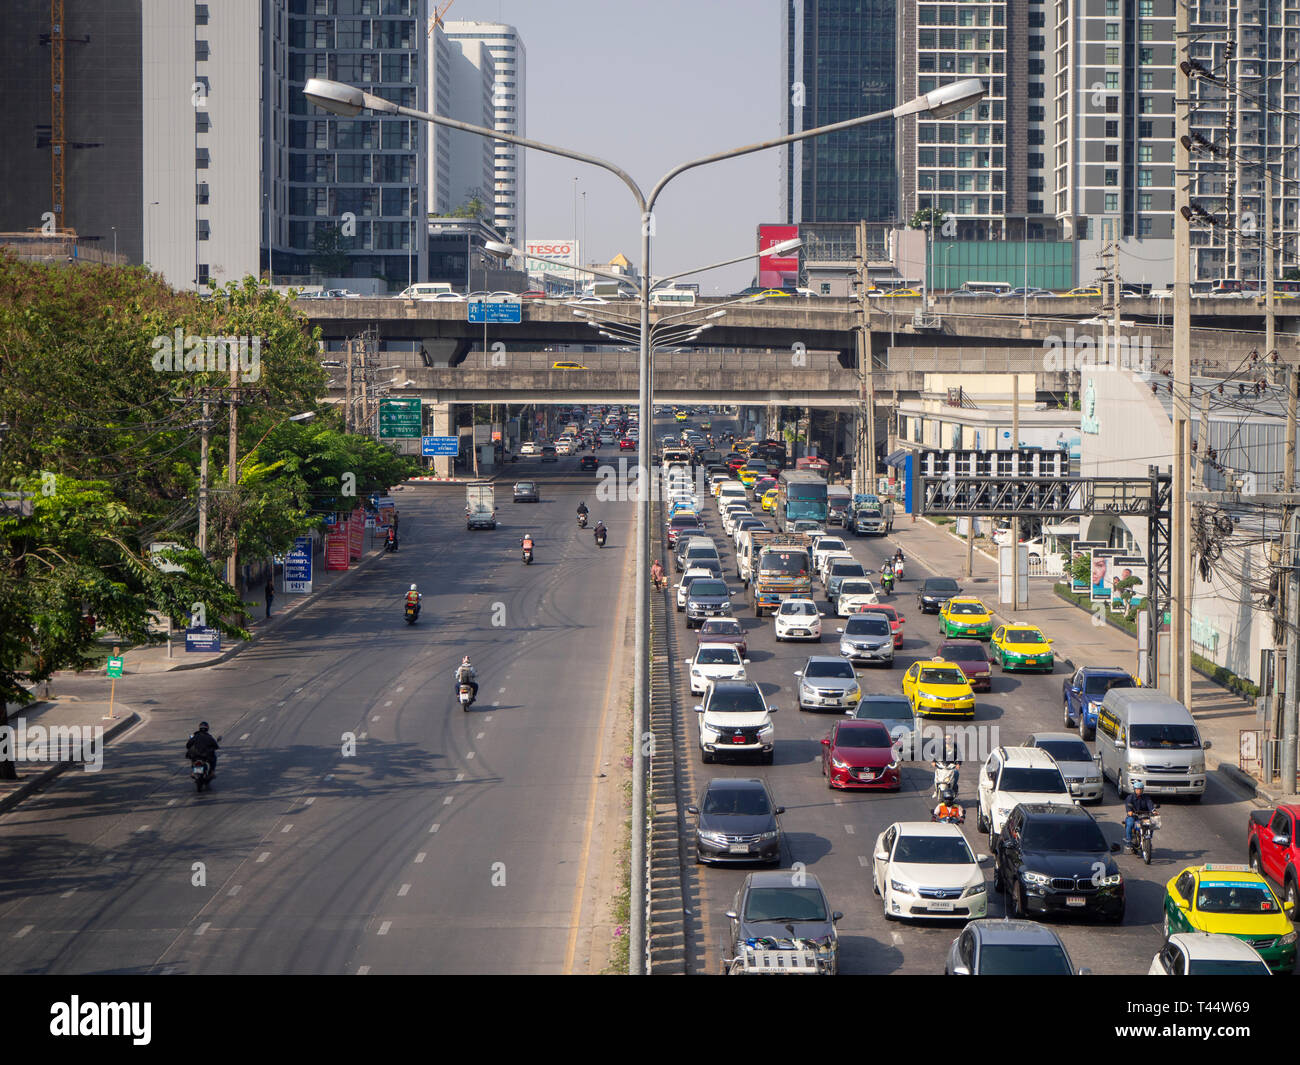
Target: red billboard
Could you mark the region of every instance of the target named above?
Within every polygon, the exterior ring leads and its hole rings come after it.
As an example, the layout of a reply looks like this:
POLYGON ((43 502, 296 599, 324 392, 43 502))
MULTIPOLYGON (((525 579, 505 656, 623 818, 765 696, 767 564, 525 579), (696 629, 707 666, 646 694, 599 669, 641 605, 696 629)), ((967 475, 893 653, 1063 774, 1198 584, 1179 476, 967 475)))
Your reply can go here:
POLYGON ((351 561, 361 560, 363 554, 365 522, 365 510, 357 506, 349 517, 348 526, 349 557, 351 561))
POLYGON ((346 525, 335 525, 327 532, 325 540, 325 570, 349 570, 349 547, 348 530, 346 525))
MULTIPOLYGON (((760 287, 778 289, 786 288, 793 290, 797 284, 799 264, 798 250, 787 256, 761 256, 759 262, 758 283, 760 287)), ((799 238, 798 225, 777 225, 765 224, 758 227, 758 250, 760 254, 774 245, 799 238)))

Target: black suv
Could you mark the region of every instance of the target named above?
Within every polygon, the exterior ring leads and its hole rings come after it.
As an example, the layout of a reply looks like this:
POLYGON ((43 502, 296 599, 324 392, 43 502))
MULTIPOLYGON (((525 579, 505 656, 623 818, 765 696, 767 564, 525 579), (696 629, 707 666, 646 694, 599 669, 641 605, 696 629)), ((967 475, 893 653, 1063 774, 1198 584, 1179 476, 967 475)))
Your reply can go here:
POLYGON ((1021 803, 1012 810, 994 847, 994 890, 1008 892, 1008 914, 1022 919, 1036 913, 1085 913, 1121 923, 1125 912, 1125 886, 1118 867, 1110 855, 1121 850, 1118 843, 1108 846, 1100 828, 1089 812, 1079 807, 1065 807, 1052 804, 1021 803))
POLYGON ((763 781, 759 779, 716 778, 710 781, 698 805, 687 806, 687 812, 698 817, 696 836, 696 859, 699 863, 722 862, 756 862, 781 863, 781 828, 778 818, 785 810, 774 803, 763 781))
POLYGON ((932 577, 925 580, 918 594, 917 601, 918 607, 922 613, 929 613, 938 614, 942 606, 948 599, 961 594, 962 590, 954 579, 950 578, 932 577))

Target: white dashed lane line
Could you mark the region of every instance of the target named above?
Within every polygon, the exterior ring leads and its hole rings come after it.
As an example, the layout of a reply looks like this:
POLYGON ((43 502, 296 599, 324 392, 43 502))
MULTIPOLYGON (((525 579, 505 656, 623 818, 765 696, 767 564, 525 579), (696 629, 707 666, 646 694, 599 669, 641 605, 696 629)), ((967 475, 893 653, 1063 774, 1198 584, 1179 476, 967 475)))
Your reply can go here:
POLYGON ((367 975, 371 968, 367 965, 360 965, 357 970, 356 975, 367 975))
POLYGON ((376 933, 381 936, 387 935, 391 925, 391 921, 383 921, 376 933))
POLYGON ((25 926, 15 933, 13 938, 18 939, 24 938, 34 929, 34 925, 30 924, 25 926))
POLYGON ((845 829, 846 833, 851 835, 855 834, 855 827, 850 824, 845 824, 845 829))
POLYGON ((210 922, 204 922, 197 927, 194 934, 197 936, 201 936, 207 931, 210 926, 210 922))
POLYGON ((434 823, 429 830, 429 834, 435 834, 439 831, 440 827, 440 823, 434 823))
POLYGON ((256 860, 257 863, 263 863, 269 859, 271 852, 267 851, 260 854, 256 860))
POLYGON ((409 892, 411 887, 411 883, 401 885, 397 893, 398 897, 405 897, 409 892))
POLYGON ((420 864, 424 862, 427 856, 427 852, 420 852, 415 856, 414 863, 416 864, 420 864))

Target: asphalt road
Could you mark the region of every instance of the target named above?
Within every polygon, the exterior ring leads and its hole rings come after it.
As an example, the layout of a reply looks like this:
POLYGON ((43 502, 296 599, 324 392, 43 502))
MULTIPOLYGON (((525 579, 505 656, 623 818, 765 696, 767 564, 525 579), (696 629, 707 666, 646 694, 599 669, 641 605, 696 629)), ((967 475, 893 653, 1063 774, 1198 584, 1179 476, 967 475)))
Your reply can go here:
MULTIPOLYGON (((552 467, 521 461, 509 473, 542 480, 542 503, 513 505, 507 483, 498 487, 499 529, 467 533, 458 488, 423 486, 402 493, 402 548, 291 617, 244 654, 207 669, 129 678, 118 697, 147 714, 147 724, 109 748, 100 774, 71 773, 0 820, 0 971, 12 973, 558 973, 571 957, 601 718, 621 682, 610 666, 631 602, 624 576, 634 511, 626 502, 594 507, 610 528, 609 545, 602 551, 573 522, 578 497, 594 501, 593 480, 571 457, 552 467), (196 796, 182 756, 185 738, 202 717, 225 738, 212 790, 196 796), (451 674, 465 652, 478 668, 481 699, 467 714, 456 705, 451 674), (426 596, 418 625, 403 623, 402 596, 413 581, 426 596), (517 544, 526 529, 537 539, 536 563, 523 567, 517 544)), ((100 695, 98 678, 59 678, 60 695, 100 695)))
MULTIPOLYGON (((694 798, 713 777, 736 776, 764 778, 777 803, 785 806, 783 868, 799 862, 819 878, 834 908, 844 912, 839 928, 841 973, 941 974, 949 946, 961 922, 886 922, 880 900, 871 890, 871 855, 877 835, 895 821, 930 820, 932 771, 916 762, 905 766, 902 789, 896 793, 831 791, 821 773, 821 738, 828 734, 836 714, 798 711, 795 673, 810 654, 838 654, 837 623, 818 586, 813 593, 825 612, 821 644, 774 642, 771 618, 755 619, 736 574, 732 545, 721 525, 715 499, 705 502, 706 529, 719 546, 729 586, 737 593, 732 610, 748 631, 749 677, 760 684, 770 704, 777 706, 775 764, 722 762, 706 767, 693 750, 694 798)), ((1162 903, 1165 883, 1186 866, 1212 861, 1244 863, 1244 833, 1250 802, 1214 779, 1200 805, 1178 799, 1161 801, 1163 826, 1156 836, 1154 858, 1149 868, 1133 855, 1115 855, 1126 880, 1127 912, 1122 927, 1081 920, 1053 920, 1076 963, 1100 974, 1144 974, 1162 943, 1162 903)), ((921 581, 931 575, 956 577, 965 590, 995 605, 996 589, 992 582, 963 579, 964 551, 957 543, 944 558, 926 558, 911 545, 905 518, 890 537, 845 538, 853 554, 875 571, 897 545, 907 556, 907 573, 890 600, 907 618, 893 669, 870 667, 857 670, 863 693, 900 693, 902 675, 912 662, 931 655, 939 644, 937 617, 919 613, 915 597, 921 581)), ((1061 731, 1061 665, 1050 675, 993 672, 993 692, 977 694, 976 724, 997 727, 999 743, 1016 746, 1034 731, 1061 731)), ((723 915, 751 867, 699 867, 703 935, 709 971, 717 971, 728 924, 723 915)), ((977 764, 962 766, 960 799, 969 811, 964 832, 975 853, 989 853, 988 836, 975 830, 974 801, 977 764)), ((1088 806, 1110 841, 1123 838, 1123 805, 1108 784, 1102 804, 1088 806)), ((684 669, 679 671, 680 700, 689 736, 698 739, 698 728, 684 669)), ((698 636, 674 610, 679 658, 693 651, 698 636)), ((654 440, 673 430, 672 418, 655 419, 654 440)), ((735 429, 734 421, 713 416, 713 431, 735 429)), ((989 917, 1005 913, 1001 899, 991 894, 989 917)), ((991 863, 984 868, 991 888, 991 863)))

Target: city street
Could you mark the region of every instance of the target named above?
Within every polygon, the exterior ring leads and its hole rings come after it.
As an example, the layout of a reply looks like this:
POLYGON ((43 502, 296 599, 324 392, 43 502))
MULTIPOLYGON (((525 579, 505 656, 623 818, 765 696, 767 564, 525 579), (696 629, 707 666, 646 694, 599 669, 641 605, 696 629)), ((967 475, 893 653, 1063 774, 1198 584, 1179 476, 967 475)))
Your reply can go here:
MULTIPOLYGON (((900 792, 841 792, 828 789, 820 770, 821 745, 837 715, 797 710, 795 673, 810 654, 838 654, 837 622, 818 587, 813 594, 826 612, 821 643, 774 642, 771 619, 755 619, 742 592, 733 598, 733 611, 748 632, 749 677, 760 684, 769 703, 777 707, 775 765, 724 761, 705 767, 692 746, 693 797, 698 797, 712 777, 758 777, 766 781, 777 803, 785 806, 783 869, 798 861, 819 878, 834 907, 845 914, 839 925, 841 973, 942 973, 948 948, 961 922, 887 922, 870 882, 871 851, 877 835, 894 821, 930 819, 933 774, 928 764, 906 764, 900 792)), ((1244 863, 1245 827, 1251 802, 1213 776, 1201 804, 1176 799, 1162 802, 1163 827, 1156 837, 1152 865, 1128 855, 1115 855, 1126 882, 1127 913, 1122 927, 1084 921, 1053 921, 1077 964, 1100 974, 1142 974, 1163 942, 1161 909, 1165 882, 1187 865, 1209 862, 1244 863)), ((996 587, 990 580, 963 580, 964 548, 945 534, 899 514, 891 537, 845 537, 852 554, 873 571, 899 546, 907 557, 907 575, 888 599, 906 617, 904 642, 891 669, 872 667, 857 670, 863 693, 899 693, 903 673, 912 662, 931 655, 939 644, 937 617, 918 612, 915 595, 926 575, 956 577, 964 590, 996 609, 996 587)), ((1062 730, 1060 661, 1051 675, 994 672, 992 693, 978 693, 975 724, 997 729, 996 743, 1018 746, 1033 731, 1062 730)), ((717 971, 728 923, 723 916, 750 867, 699 867, 699 877, 706 971, 717 971)), ((974 803, 977 763, 962 766, 959 798, 968 811, 964 832, 975 853, 989 853, 988 834, 976 832, 974 803)), ((707 531, 718 543, 729 587, 740 593, 730 538, 722 531, 715 499, 703 505, 707 531)), ((1122 839, 1124 807, 1108 784, 1102 804, 1088 807, 1110 841, 1122 839)), ((683 669, 678 672, 682 720, 694 746, 698 731, 693 708, 701 699, 690 694, 683 669)), ((697 633, 686 630, 684 616, 672 611, 680 659, 694 650, 697 633)), ((673 430, 675 422, 656 419, 654 438, 673 430)), ((991 894, 989 916, 1005 913, 1001 898, 991 894)), ((737 428, 714 416, 714 432, 737 428)), ((693 847, 693 819, 687 818, 688 839, 693 847)), ((983 867, 991 889, 991 864, 983 867)))
MULTIPOLYGON (((417 486, 403 495, 402 545, 345 586, 301 608, 273 633, 228 662, 204 669, 133 678, 126 701, 146 719, 109 748, 101 773, 72 772, 0 819, 0 937, 6 945, 0 970, 11 973, 559 973, 582 961, 577 928, 584 884, 600 857, 589 852, 604 768, 623 753, 600 740, 626 691, 631 659, 620 665, 632 603, 628 545, 634 509, 627 503, 595 507, 591 474, 577 474, 575 457, 557 469, 520 461, 507 472, 541 482, 540 504, 512 504, 509 480, 497 485, 498 529, 467 533, 460 487, 417 486), (195 795, 183 756, 185 738, 204 717, 224 739, 212 790, 195 795), (452 670, 466 653, 479 672, 480 699, 466 714, 455 701, 452 670), (573 510, 584 496, 610 528, 609 546, 602 551, 574 527, 573 510), (423 613, 414 628, 403 621, 402 598, 412 581, 424 592, 423 613), (517 543, 527 530, 537 539, 536 562, 524 568, 517 543)), ((61 694, 100 698, 101 676, 59 677, 61 694)), ((588 898, 587 925, 608 905, 588 898)))

